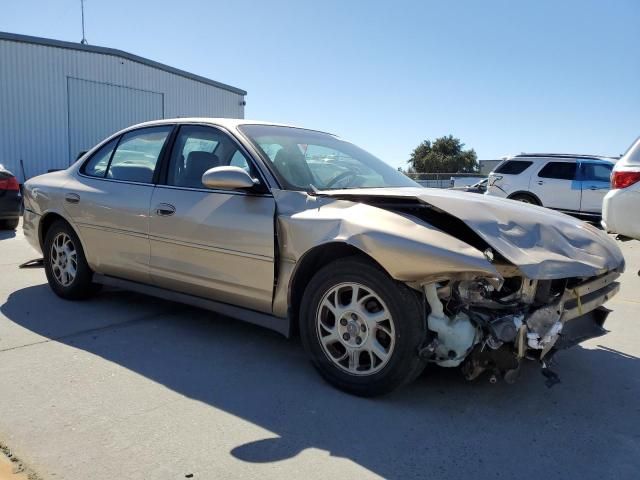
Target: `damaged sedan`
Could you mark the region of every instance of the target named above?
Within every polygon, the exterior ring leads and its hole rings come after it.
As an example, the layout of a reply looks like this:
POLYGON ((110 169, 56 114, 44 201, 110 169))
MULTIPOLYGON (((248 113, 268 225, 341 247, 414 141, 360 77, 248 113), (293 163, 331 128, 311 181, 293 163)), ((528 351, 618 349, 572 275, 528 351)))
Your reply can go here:
POLYGON ((386 393, 414 380, 428 364, 459 368, 468 380, 485 375, 491 380, 515 381, 523 361, 538 361, 549 385, 559 381, 549 366, 556 352, 605 333, 603 326, 609 311, 602 305, 617 293, 625 261, 615 242, 597 228, 557 212, 505 199, 424 188, 369 153, 333 135, 303 128, 243 120, 193 118, 148 122, 118 132, 97 145, 66 170, 35 177, 25 184, 24 234, 34 248, 42 252, 48 282, 55 294, 67 299, 87 298, 105 284, 196 306, 276 330, 287 336, 299 334, 313 366, 334 386, 354 394, 370 396, 386 393))

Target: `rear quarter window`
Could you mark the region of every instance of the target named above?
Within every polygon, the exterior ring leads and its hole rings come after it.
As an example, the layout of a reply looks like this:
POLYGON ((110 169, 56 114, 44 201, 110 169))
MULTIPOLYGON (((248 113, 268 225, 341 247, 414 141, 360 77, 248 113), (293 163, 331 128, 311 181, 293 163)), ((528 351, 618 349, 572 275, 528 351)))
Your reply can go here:
POLYGON ((509 160, 499 165, 495 171, 495 173, 517 175, 525 171, 532 163, 531 161, 509 160))
POLYGON ((115 138, 103 146, 96 152, 91 157, 88 161, 85 162, 81 169, 81 173, 89 176, 105 178, 110 158, 119 138, 115 138))

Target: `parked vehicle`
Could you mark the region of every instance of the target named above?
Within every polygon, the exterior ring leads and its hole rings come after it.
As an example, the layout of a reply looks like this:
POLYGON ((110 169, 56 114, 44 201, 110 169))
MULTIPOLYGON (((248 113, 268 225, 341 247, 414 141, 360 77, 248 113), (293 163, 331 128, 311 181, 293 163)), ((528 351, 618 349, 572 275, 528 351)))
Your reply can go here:
POLYGON ((588 220, 600 220, 603 198, 609 189, 611 172, 616 160, 607 157, 563 154, 521 154, 505 159, 489 176, 489 184, 486 194, 520 201, 550 208, 588 220))
POLYGON ((486 192, 488 181, 487 177, 486 178, 476 183, 471 185, 467 185, 460 187, 455 187, 451 190, 457 190, 466 192, 471 193, 480 193, 482 194, 486 192))
POLYGON ((4 229, 15 230, 18 226, 21 213, 22 196, 20 190, 18 181, 14 174, 7 170, 4 166, 0 164, 0 229, 4 229))
POLYGON ((617 278, 624 269, 624 259, 616 243, 600 230, 560 213, 488 196, 470 196, 463 192, 424 188, 363 150, 330 134, 301 128, 241 120, 196 118, 165 120, 137 125, 108 137, 66 170, 29 179, 25 186, 24 236, 42 253, 49 286, 60 297, 74 300, 92 295, 104 283, 208 309, 274 329, 286 335, 299 330, 306 352, 322 376, 337 387, 362 396, 386 393, 415 379, 428 362, 447 367, 460 366, 469 380, 486 370, 512 381, 525 358, 539 358, 545 366, 556 351, 601 334, 608 311, 600 306, 618 292, 617 278))
POLYGON ((611 189, 604 198, 602 225, 607 232, 619 234, 631 238, 640 239, 640 137, 631 146, 615 166, 611 178, 611 189))

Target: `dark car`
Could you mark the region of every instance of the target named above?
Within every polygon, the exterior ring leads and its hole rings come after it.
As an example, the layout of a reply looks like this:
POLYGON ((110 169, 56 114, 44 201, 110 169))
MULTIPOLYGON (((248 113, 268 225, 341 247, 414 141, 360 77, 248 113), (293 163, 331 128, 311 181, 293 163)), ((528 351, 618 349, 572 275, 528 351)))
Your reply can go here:
POLYGON ((17 228, 19 221, 21 210, 22 197, 17 178, 0 164, 0 229, 9 229, 13 230, 17 228))

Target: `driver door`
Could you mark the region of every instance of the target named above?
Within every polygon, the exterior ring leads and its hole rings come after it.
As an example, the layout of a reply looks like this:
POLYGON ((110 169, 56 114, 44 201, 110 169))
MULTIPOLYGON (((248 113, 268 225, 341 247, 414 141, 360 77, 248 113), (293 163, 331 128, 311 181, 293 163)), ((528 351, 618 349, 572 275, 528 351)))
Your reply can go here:
POLYGON ((205 188, 201 182, 202 174, 210 168, 225 165, 240 166, 256 174, 251 162, 236 142, 225 133, 213 127, 197 125, 182 125, 176 137, 168 165, 165 185, 157 185, 152 195, 150 217, 150 268, 152 282, 161 287, 269 313, 271 312, 274 280, 274 227, 275 201, 269 192, 252 191, 212 190, 205 188))

